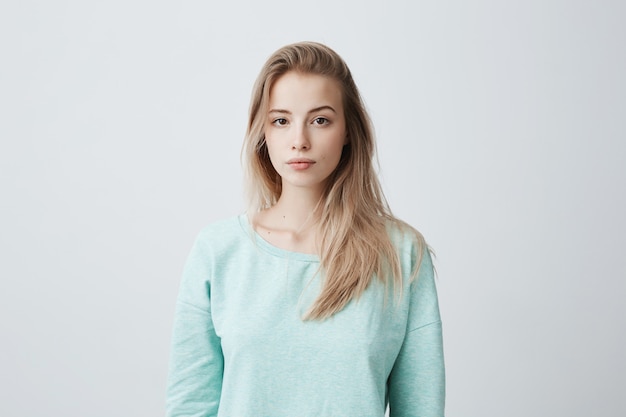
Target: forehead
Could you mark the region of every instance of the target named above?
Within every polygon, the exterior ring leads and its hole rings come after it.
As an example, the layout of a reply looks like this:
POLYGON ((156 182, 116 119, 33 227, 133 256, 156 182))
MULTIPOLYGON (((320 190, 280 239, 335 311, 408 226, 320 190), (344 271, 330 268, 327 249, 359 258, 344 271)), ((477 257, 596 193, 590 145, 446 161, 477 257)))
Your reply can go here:
POLYGON ((326 105, 330 105, 337 111, 342 110, 342 95, 341 86, 339 82, 333 78, 315 74, 290 71, 279 77, 273 84, 270 90, 269 99, 269 108, 272 109, 278 108, 293 111, 303 110, 306 111, 310 109, 326 105))

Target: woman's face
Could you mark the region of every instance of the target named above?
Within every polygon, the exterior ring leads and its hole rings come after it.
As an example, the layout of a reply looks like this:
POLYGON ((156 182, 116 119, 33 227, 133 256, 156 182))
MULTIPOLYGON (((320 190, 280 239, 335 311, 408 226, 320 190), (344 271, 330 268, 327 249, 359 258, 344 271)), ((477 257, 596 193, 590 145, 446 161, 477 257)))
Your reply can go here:
POLYGON ((345 121, 341 88, 337 80, 319 75, 289 71, 276 80, 270 91, 268 111, 264 130, 266 142, 272 164, 282 179, 282 188, 284 192, 291 187, 295 187, 321 193, 327 179, 338 165, 344 145, 347 143, 345 121))

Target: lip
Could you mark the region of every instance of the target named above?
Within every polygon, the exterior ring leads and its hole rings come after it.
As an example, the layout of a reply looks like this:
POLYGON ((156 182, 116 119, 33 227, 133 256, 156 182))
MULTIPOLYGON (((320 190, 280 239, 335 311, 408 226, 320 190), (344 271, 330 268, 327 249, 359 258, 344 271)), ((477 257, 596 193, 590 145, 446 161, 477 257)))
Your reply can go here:
POLYGON ((315 161, 307 158, 294 158, 289 160, 288 159, 287 163, 292 169, 299 170, 303 170, 308 168, 312 165, 315 164, 315 161))

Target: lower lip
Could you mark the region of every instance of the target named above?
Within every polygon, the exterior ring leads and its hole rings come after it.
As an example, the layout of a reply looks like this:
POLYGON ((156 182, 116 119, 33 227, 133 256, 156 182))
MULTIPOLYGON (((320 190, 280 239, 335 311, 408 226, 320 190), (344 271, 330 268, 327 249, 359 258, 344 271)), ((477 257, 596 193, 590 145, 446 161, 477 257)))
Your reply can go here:
POLYGON ((313 165, 313 162, 296 162, 294 163, 290 163, 289 165, 292 169, 297 170, 304 170, 308 168, 313 165))

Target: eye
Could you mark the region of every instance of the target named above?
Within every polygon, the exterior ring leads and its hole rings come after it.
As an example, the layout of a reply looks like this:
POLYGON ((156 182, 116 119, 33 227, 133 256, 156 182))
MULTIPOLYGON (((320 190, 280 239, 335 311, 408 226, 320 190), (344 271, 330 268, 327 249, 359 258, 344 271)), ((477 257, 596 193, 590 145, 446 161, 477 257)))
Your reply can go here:
POLYGON ((274 119, 272 123, 273 124, 277 126, 283 126, 287 124, 287 120, 284 118, 276 118, 278 119, 274 119))
POLYGON ((313 120, 313 124, 320 125, 326 125, 330 123, 330 122, 327 118, 323 117, 318 117, 313 120))

